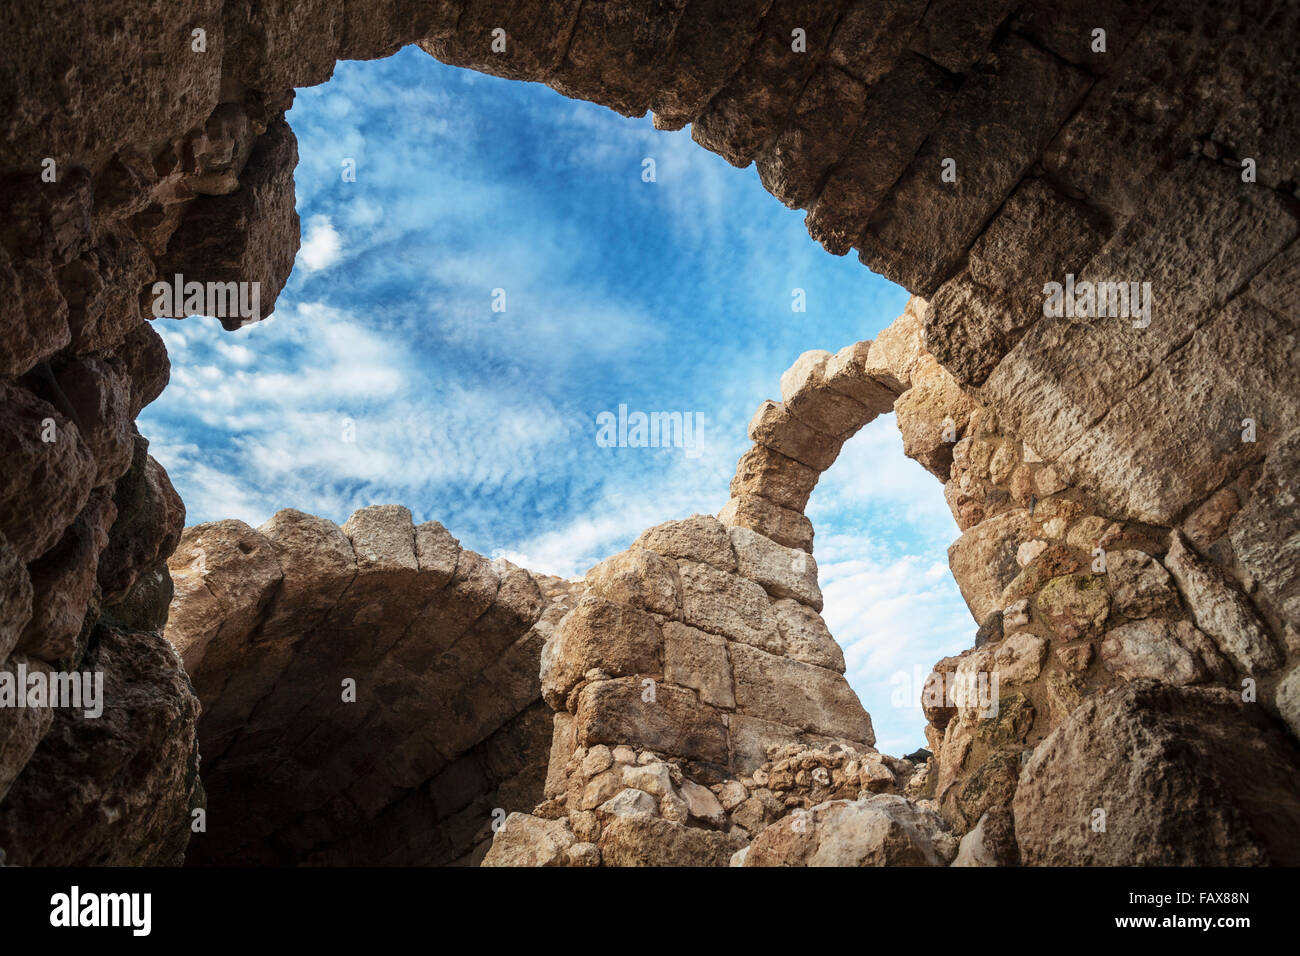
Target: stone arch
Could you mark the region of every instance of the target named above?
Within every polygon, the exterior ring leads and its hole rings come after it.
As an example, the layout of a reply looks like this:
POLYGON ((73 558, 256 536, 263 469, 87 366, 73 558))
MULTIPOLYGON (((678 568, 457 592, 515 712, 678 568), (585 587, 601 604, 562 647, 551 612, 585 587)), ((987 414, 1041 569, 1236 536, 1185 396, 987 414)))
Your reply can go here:
MULTIPOLYGON (((781 402, 766 400, 753 415, 747 431, 754 444, 738 462, 729 500, 718 517, 725 524, 750 528, 785 546, 812 552, 813 528, 803 512, 819 476, 834 463, 844 442, 880 415, 895 410, 896 402, 912 390, 915 376, 919 397, 941 389, 949 403, 945 417, 952 417, 953 440, 966 423, 972 403, 922 347, 920 322, 925 302, 913 298, 902 316, 875 340, 855 343, 834 354, 820 350, 805 353, 780 377, 781 402)), ((923 436, 921 427, 905 430, 905 451, 933 472, 939 471, 945 441, 939 431, 923 436), (929 437, 931 446, 923 451, 917 444, 929 437)))
MULTIPOLYGON (((1040 772, 1059 740, 1108 705, 1133 708, 1112 717, 1120 727, 1140 726, 1157 679, 1178 722, 1211 711, 1216 732, 1262 734, 1269 750, 1291 746, 1233 699, 1244 678, 1275 671, 1283 653, 1258 610, 1177 530, 1110 515, 1001 424, 995 410, 980 405, 924 350, 919 322, 926 305, 917 299, 878 339, 829 352, 805 352, 781 378, 782 402, 764 401, 749 426, 754 445, 739 461, 729 500, 716 519, 702 515, 657 526, 586 575, 583 593, 542 650, 542 691, 556 715, 546 802, 498 835, 486 864, 509 865, 590 854, 607 863, 721 863, 731 850, 746 866, 845 852, 833 825, 844 797, 881 794, 914 800, 922 810, 917 851, 931 864, 952 858, 943 833, 972 834, 966 860, 1045 862, 1163 859, 1180 862, 1291 858, 1297 822, 1269 823, 1269 801, 1282 798, 1297 767, 1283 758, 1269 800, 1203 798, 1201 809, 1237 832, 1220 845, 1194 849, 1153 818, 1162 846, 1130 833, 1105 852, 1062 838, 1061 822, 1047 820, 1039 802, 1061 803, 1051 781, 1020 770, 1032 752, 1040 772), (818 478, 857 429, 893 407, 909 453, 945 483, 945 496, 963 533, 948 554, 978 631, 974 647, 937 663, 921 695, 933 757, 922 767, 876 752, 869 717, 843 678, 844 660, 822 618, 811 525, 802 511, 818 478), (790 836, 803 812, 829 816, 818 844, 790 836), (1251 820, 1243 830, 1228 822, 1238 800, 1251 820), (673 794, 689 794, 686 810, 673 809, 673 794), (672 780, 657 783, 646 766, 672 780)), ((1143 816, 1155 795, 1076 779, 1095 801, 1111 801, 1143 816)), ((1189 793, 1227 784, 1231 769, 1180 765, 1189 793)), ((1135 748, 1081 759, 1123 763, 1142 750, 1135 748)), ((869 811, 890 816, 900 805, 884 802, 869 811)))
POLYGON ((223 822, 220 840, 193 839, 189 859, 199 863, 442 865, 478 861, 491 837, 494 810, 528 808, 541 800, 552 723, 539 695, 537 664, 543 643, 572 601, 573 585, 468 551, 437 521, 413 526, 410 511, 397 505, 359 509, 343 526, 287 508, 256 530, 234 520, 189 527, 169 564, 177 589, 166 634, 184 661, 204 710, 197 729, 209 806, 238 814, 223 822))
MULTIPOLYGON (((156 757, 143 784, 167 807, 189 806, 196 794, 192 747, 149 738, 152 712, 172 714, 183 738, 194 712, 177 663, 158 637, 170 582, 164 561, 180 535, 180 503, 130 422, 167 382, 166 350, 142 315, 139 291, 176 270, 214 281, 260 281, 268 305, 287 277, 299 239, 291 176, 297 148, 283 117, 295 87, 324 81, 336 59, 381 57, 412 41, 448 62, 549 85, 633 115, 652 108, 663 127, 692 125, 694 138, 739 166, 755 161, 769 191, 807 213, 810 233, 837 255, 856 248, 865 263, 929 300, 920 319, 925 346, 956 383, 1109 515, 1176 531, 1164 554, 1185 554, 1189 589, 1216 595, 1212 620, 1275 649, 1247 664, 1268 710, 1300 728, 1295 484, 1300 441, 1294 322, 1298 244, 1295 5, 1104 4, 896 3, 754 0, 741 3, 436 2, 313 0, 309 3, 204 0, 182 24, 166 5, 130 0, 113 9, 85 4, 53 21, 40 3, 27 0, 5 7, 0 97, 17 105, 0 124, 0 290, 8 321, 0 345, 0 447, 9 469, 0 492, 0 564, 5 598, 0 633, 5 668, 108 659, 150 675, 160 695, 115 713, 119 742, 156 757), (1043 315, 1045 282, 1150 281, 1151 326, 1043 315), (156 649, 150 664, 114 654, 120 647, 156 649), (1088 43, 1097 24, 1106 27, 1110 49, 1095 52, 1088 43), (956 160, 955 184, 936 175, 947 158, 956 160), (38 441, 47 420, 66 440, 38 441), (52 184, 39 179, 48 158, 60 172, 52 184), (506 50, 493 53, 490 33, 505 30, 506 50), (789 43, 794 28, 808 38, 803 51, 789 43)), ((6 722, 0 740, 0 833, 49 825, 48 786, 63 765, 50 752, 84 745, 87 728, 33 710, 6 722)), ((171 860, 178 849, 146 820, 128 841, 98 830, 76 853, 109 863, 171 860)), ((757 516, 766 496, 743 492, 728 518, 751 520, 796 543, 803 525, 785 515, 757 516)), ((76 767, 60 783, 109 803, 129 781, 86 783, 94 768, 76 767)), ((958 508, 980 509, 979 474, 949 496, 958 508)), ((773 460, 749 461, 763 487, 778 495, 773 460)))

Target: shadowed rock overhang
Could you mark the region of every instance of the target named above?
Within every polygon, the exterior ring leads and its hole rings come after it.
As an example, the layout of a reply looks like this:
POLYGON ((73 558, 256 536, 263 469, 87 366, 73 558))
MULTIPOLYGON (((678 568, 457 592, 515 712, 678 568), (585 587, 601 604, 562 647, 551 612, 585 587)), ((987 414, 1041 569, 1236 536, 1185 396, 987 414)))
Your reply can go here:
MULTIPOLYGON (((1294 94, 1300 9, 1289 3, 741 0, 474 2, 200 0, 182 13, 158 0, 60 6, 21 0, 0 9, 0 310, 0 662, 0 669, 102 667, 108 686, 146 680, 150 695, 110 695, 102 724, 48 708, 0 709, 0 842, 18 862, 158 862, 179 859, 198 803, 193 694, 179 660, 159 639, 173 588, 166 562, 180 538, 184 509, 133 422, 167 384, 169 359, 150 323, 153 281, 258 282, 264 315, 287 279, 300 240, 292 186, 297 144, 283 116, 296 88, 325 81, 339 58, 381 58, 412 42, 447 63, 530 81, 677 129, 739 166, 755 162, 764 185, 785 204, 806 210, 809 233, 835 255, 855 249, 864 263, 921 296, 913 316, 926 350, 946 374, 940 394, 915 394, 918 415, 953 417, 958 440, 929 460, 965 533, 953 550, 954 571, 994 657, 1020 668, 1027 641, 1011 644, 1005 588, 1041 573, 1028 626, 1091 641, 1111 673, 1136 680, 1252 685, 1251 715, 1300 727, 1300 510, 1296 509, 1300 408, 1296 319, 1300 102, 1294 94), (1150 283, 1142 318, 1045 315, 1046 289, 1065 283, 1150 283), (1122 552, 1118 567, 1140 582, 1133 593, 1106 586, 1107 611, 1159 601, 1172 576, 1176 599, 1107 631, 1094 586, 1052 582, 1102 573, 1063 567, 1097 549, 1122 552), (97 749, 132 755, 133 781, 115 776, 116 763, 58 758, 97 749), (160 817, 97 812, 99 804, 169 808, 160 817), (1037 503, 1056 494, 1082 510, 1040 514, 1037 503), (967 400, 985 410, 984 426, 952 411, 967 400), (1040 525, 1063 521, 1064 553, 1040 525)), ((760 410, 726 518, 784 547, 810 550, 812 535, 797 503, 808 483, 823 464, 789 452, 801 411, 782 383, 783 410, 760 410)), ((945 736, 938 768, 1003 761, 962 779, 963 806, 938 804, 951 825, 969 826, 982 801, 1008 805, 1009 745, 961 741, 962 715, 934 715, 945 736)), ((845 425, 824 395, 803 412, 831 443, 845 425)), ((1238 717, 1182 688, 1179 707, 1232 724, 1238 717)), ((1140 694, 1112 700, 1117 719, 1170 698, 1140 694)), ((813 357, 790 371, 801 382, 840 367, 813 357)), ((905 826, 905 811, 883 807, 870 819, 905 826)), ((303 833, 294 851, 324 844, 303 833)))

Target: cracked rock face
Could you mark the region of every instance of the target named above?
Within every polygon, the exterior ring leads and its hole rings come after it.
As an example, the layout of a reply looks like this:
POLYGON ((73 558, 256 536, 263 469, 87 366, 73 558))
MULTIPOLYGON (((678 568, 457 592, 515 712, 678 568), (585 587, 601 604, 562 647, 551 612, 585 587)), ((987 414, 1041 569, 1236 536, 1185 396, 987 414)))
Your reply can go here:
MULTIPOLYGON (((921 794, 962 831, 1013 799, 1019 758, 1092 698, 1141 675, 1194 686, 1255 684, 1264 718, 1295 727, 1300 581, 1295 502, 1300 396, 1294 306, 1299 289, 1296 5, 1173 5, 1151 10, 1071 0, 1045 5, 830 2, 620 3, 373 0, 250 5, 239 0, 201 0, 188 10, 201 44, 162 0, 129 0, 64 10, 19 0, 0 10, 0 323, 0 666, 79 666, 103 653, 116 667, 150 652, 166 619, 206 708, 198 731, 216 792, 261 800, 251 781, 274 765, 286 802, 223 851, 191 846, 200 858, 352 860, 338 828, 364 821, 374 860, 473 860, 486 848, 485 801, 527 810, 546 766, 544 737, 620 747, 642 671, 661 676, 673 719, 631 722, 662 750, 743 775, 764 764, 773 745, 871 745, 870 723, 842 680, 842 658, 821 621, 807 496, 850 434, 892 407, 908 453, 938 477, 962 534, 950 553, 954 573, 980 629, 980 647, 936 666, 936 674, 979 673, 976 649, 1002 662, 1012 704, 998 720, 976 719, 953 700, 927 703, 933 759, 921 794), (184 509, 132 422, 168 382, 169 360, 154 328, 155 280, 258 283, 260 317, 270 313, 298 250, 293 188, 296 142, 283 117, 297 87, 326 81, 336 60, 383 57, 411 42, 445 62, 551 87, 680 130, 738 166, 754 162, 766 189, 806 214, 810 235, 922 295, 875 341, 801 355, 750 423, 748 450, 720 513, 650 529, 630 551, 593 576, 586 589, 649 616, 658 640, 626 647, 633 613, 557 645, 568 588, 461 551, 443 528, 405 529, 399 511, 367 511, 344 528, 284 512, 259 531, 226 522, 180 534, 184 509), (1045 286, 1137 283, 1120 315, 1044 314, 1045 286), (337 683, 355 671, 361 695, 347 715, 333 710, 337 683), (394 744, 377 756, 349 743, 381 726, 394 744), (439 820, 420 843, 395 839, 408 818, 439 820), (541 703, 539 673, 548 667, 557 689, 541 703), (366 628, 378 635, 363 655, 353 641, 366 628), (303 816, 325 804, 331 823, 303 816)), ((0 711, 0 814, 12 821, 11 858, 39 834, 69 827, 29 762, 87 732, 55 713, 0 711)), ((185 697, 162 662, 145 669, 159 696, 125 697, 111 734, 148 741, 152 716, 185 697)), ((191 719, 136 782, 170 813, 181 805, 174 766, 193 747, 191 719)), ((177 852, 169 828, 153 821, 122 842, 124 859, 172 860, 177 852)), ((561 862, 588 866, 606 851, 579 823, 561 862)), ((653 828, 622 824, 613 859, 636 859, 653 828)), ((1119 288, 1095 285, 1074 306, 1120 305, 1119 288)), ((73 863, 103 858, 102 833, 78 845, 73 863)))
POLYGON ((194 733, 200 707, 176 652, 157 633, 98 628, 80 665, 83 672, 102 674, 102 714, 89 717, 84 709, 47 708, 48 728, 0 805, 0 844, 5 846, 9 863, 41 866, 94 865, 125 866, 181 864, 191 835, 191 811, 203 806, 203 791, 198 777, 199 753, 194 733))
POLYGON ((1088 701, 1036 749, 1022 772, 1014 804, 1016 837, 1025 863, 1032 865, 1097 865, 1126 866, 1294 864, 1300 859, 1300 777, 1295 742, 1229 690, 1185 689, 1143 680, 1088 701), (1182 839, 1176 831, 1192 820, 1198 821, 1195 840, 1182 839))

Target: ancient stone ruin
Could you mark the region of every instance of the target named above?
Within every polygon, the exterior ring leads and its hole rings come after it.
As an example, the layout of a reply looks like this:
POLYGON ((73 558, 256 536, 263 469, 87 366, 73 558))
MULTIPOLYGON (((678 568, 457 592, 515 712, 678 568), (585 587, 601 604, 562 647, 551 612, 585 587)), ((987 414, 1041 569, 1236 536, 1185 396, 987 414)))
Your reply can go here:
POLYGON ((938 0, 525 0, 201 0, 184 8, 151 0, 61 6, 18 0, 0 9, 0 309, 0 848, 12 864, 956 865, 1300 864, 1300 365, 1299 8, 1291 3, 938 0), (749 449, 718 512, 660 524, 574 582, 550 578, 463 549, 450 530, 388 503, 358 510, 344 525, 285 510, 257 529, 229 520, 185 528, 184 506, 133 423, 170 377, 149 291, 157 280, 259 284, 261 315, 270 312, 298 251, 294 134, 283 118, 297 88, 325 82, 338 59, 379 59, 412 42, 447 64, 529 81, 679 130, 738 166, 756 163, 763 182, 832 254, 849 252, 914 294, 904 314, 873 341, 798 356, 749 424, 749 449), (824 620, 807 500, 858 428, 892 409, 908 454, 938 478, 961 531, 948 557, 978 632, 971 649, 936 663, 923 694, 930 754, 882 755, 824 620), (29 692, 75 671, 102 675, 101 714, 29 692))

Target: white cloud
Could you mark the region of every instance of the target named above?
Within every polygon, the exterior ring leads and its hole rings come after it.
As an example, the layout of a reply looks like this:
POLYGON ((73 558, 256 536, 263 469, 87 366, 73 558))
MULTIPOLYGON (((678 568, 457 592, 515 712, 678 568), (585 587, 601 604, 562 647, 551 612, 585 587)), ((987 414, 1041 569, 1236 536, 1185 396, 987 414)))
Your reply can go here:
POLYGON ((514 547, 494 550, 492 557, 503 557, 531 570, 568 578, 581 576, 598 562, 627 548, 640 533, 660 523, 686 518, 694 514, 714 514, 725 504, 727 479, 709 472, 715 471, 710 463, 679 458, 671 469, 652 485, 641 487, 631 494, 612 489, 598 500, 591 502, 564 526, 528 538, 514 547))
MULTIPOLYGON (((410 51, 389 60, 342 66, 333 84, 302 91, 291 120, 299 137, 298 198, 305 231, 294 277, 270 319, 230 335, 204 319, 157 323, 174 358, 172 385, 140 423, 190 508, 190 522, 237 516, 255 526, 284 506, 343 520, 358 506, 396 501, 443 523, 469 547, 540 572, 578 576, 657 523, 721 509, 752 411, 800 350, 869 336, 898 312, 871 291, 886 288, 852 262, 841 267, 807 240, 797 217, 762 191, 753 168, 738 172, 693 143, 687 130, 671 134, 544 90, 520 115, 477 104, 461 84, 478 85, 507 106, 531 89, 468 73, 446 73, 442 82, 411 81, 443 68, 410 51), (696 411, 706 418, 699 458, 666 449, 594 449, 594 413, 625 401, 634 409, 696 411), (596 193, 627 205, 612 225, 578 200, 596 193), (789 289, 808 288, 809 313, 791 316, 789 289), (507 288, 509 312, 489 311, 494 287, 507 288), (357 159, 357 183, 340 180, 340 158, 357 159), (657 183, 639 181, 645 156, 656 158, 657 183), (350 267, 346 288, 329 269, 346 256, 350 267), (639 211, 653 213, 634 231, 617 225, 639 211), (692 284, 691 263, 708 262, 710 277, 692 284), (611 253, 630 249, 637 263, 611 253)), ((968 645, 974 628, 943 560, 956 531, 936 480, 904 456, 892 415, 883 417, 848 443, 810 501, 829 626, 850 661, 848 677, 874 718, 881 749, 900 754, 922 744, 920 710, 891 707, 890 676, 968 645)))
MULTIPOLYGON (((667 449, 607 449, 609 466, 592 467, 593 422, 587 411, 562 405, 563 394, 539 394, 508 376, 440 378, 401 340, 346 312, 317 303, 282 303, 275 319, 231 334, 199 317, 157 326, 179 362, 158 421, 148 409, 141 429, 153 441, 152 452, 172 474, 190 509, 190 522, 233 516, 256 526, 281 507, 296 507, 341 521, 357 507, 382 502, 404 503, 464 538, 467 528, 481 529, 465 545, 538 572, 574 577, 627 546, 647 527, 699 513, 716 513, 725 502, 735 461, 744 447, 745 415, 724 411, 746 376, 716 383, 718 410, 706 413, 705 441, 698 459, 667 449), (559 498, 549 497, 548 483, 582 480, 559 498), (353 441, 342 440, 345 421, 354 429, 353 441), (630 461, 648 464, 645 470, 621 468, 630 461), (532 517, 517 512, 521 506, 538 510, 532 517)), ((946 565, 944 550, 957 534, 937 480, 904 456, 895 422, 887 414, 849 441, 814 493, 811 508, 827 625, 846 654, 847 678, 873 717, 880 749, 900 755, 924 744, 916 671, 970 644, 975 628, 946 565), (896 705, 899 675, 906 682, 905 707, 896 705)))
POLYGON ((320 271, 332 265, 340 257, 342 246, 341 236, 334 228, 330 218, 324 215, 314 215, 307 221, 305 235, 298 254, 298 263, 309 272, 320 271))

